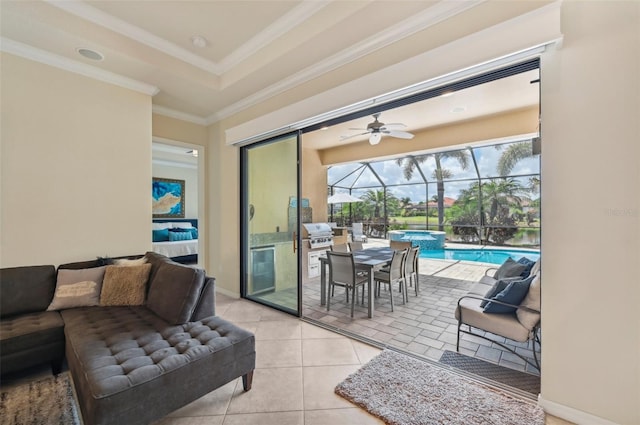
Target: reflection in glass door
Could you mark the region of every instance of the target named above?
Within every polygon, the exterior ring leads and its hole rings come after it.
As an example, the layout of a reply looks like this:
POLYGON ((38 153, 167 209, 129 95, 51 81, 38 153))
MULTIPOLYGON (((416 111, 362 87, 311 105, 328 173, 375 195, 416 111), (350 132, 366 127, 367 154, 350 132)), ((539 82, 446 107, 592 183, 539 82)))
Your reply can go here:
POLYGON ((298 234, 298 210, 299 152, 298 133, 242 148, 242 267, 242 296, 298 315, 300 310, 298 234))

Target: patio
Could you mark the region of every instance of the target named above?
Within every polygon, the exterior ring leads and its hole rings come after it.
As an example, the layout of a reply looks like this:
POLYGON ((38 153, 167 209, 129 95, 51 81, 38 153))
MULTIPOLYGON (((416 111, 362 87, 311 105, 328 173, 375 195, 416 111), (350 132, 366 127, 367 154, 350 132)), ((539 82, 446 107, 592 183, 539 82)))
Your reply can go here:
MULTIPOLYGON (((391 312, 389 300, 383 293, 377 300, 375 314, 372 319, 367 318, 367 307, 357 304, 354 318, 350 318, 350 306, 346 303, 343 291, 336 291, 330 311, 320 304, 320 279, 316 278, 303 286, 303 316, 328 326, 372 340, 377 343, 401 349, 437 361, 446 350, 456 351, 457 321, 453 315, 458 298, 465 294, 472 284, 482 276, 488 268, 496 267, 488 264, 445 260, 419 259, 420 281, 420 294, 416 297, 413 288, 409 288, 409 302, 403 306, 400 297, 394 297, 394 312, 391 312)), ((516 370, 536 374, 540 373, 521 359, 497 345, 481 338, 462 334, 460 346, 461 353, 516 370)), ((510 346, 527 357, 532 357, 532 353, 526 344, 510 341, 496 335, 488 335, 490 338, 510 346)), ((364 247, 385 246, 389 242, 385 240, 370 239, 364 247)))

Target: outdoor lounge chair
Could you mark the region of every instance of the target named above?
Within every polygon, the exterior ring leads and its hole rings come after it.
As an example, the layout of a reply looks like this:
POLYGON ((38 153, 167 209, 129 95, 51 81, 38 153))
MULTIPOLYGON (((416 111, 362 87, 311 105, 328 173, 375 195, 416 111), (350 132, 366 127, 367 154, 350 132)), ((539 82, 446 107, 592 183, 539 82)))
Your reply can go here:
MULTIPOLYGON (((475 284, 467 294, 459 299, 455 312, 455 316, 458 321, 458 327, 456 348, 459 352, 460 338, 460 333, 464 333, 485 339, 498 345, 514 354, 540 371, 540 364, 537 354, 540 343, 539 337, 541 301, 539 261, 537 262, 528 277, 507 278, 499 281, 486 274, 479 282, 475 284), (498 289, 498 282, 502 281, 505 289, 512 282, 522 282, 528 279, 530 283, 525 296, 518 304, 511 303, 504 297, 491 296, 491 292, 495 293, 498 289), (512 340, 525 343, 532 342, 533 361, 511 348, 481 333, 473 332, 474 328, 512 340), (488 312, 488 306, 492 302, 494 310, 500 312, 488 312)), ((503 289, 499 293, 504 294, 503 289)))

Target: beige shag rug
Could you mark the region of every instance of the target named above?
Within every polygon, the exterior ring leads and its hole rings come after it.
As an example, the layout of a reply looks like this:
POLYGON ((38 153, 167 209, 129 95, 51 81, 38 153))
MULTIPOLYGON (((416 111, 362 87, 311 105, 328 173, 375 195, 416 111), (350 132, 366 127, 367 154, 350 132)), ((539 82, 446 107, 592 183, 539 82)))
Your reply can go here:
POLYGON ((430 425, 434 424, 487 425, 544 425, 544 411, 534 404, 511 396, 494 389, 409 356, 390 350, 384 350, 364 366, 348 377, 335 388, 336 393, 392 425, 430 425))
POLYGON ((3 388, 0 397, 0 425, 76 425, 81 423, 70 380, 68 371, 53 377, 31 382, 13 387, 3 388))

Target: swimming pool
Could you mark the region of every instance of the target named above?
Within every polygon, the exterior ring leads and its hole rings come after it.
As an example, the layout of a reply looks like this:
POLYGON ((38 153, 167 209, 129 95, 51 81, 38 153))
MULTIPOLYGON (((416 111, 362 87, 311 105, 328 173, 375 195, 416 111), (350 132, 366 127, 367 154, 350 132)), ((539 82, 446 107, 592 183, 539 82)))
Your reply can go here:
POLYGON ((510 257, 516 261, 522 257, 526 257, 533 261, 537 261, 541 255, 538 251, 518 250, 514 250, 492 249, 488 248, 484 249, 452 249, 446 248, 442 250, 421 250, 420 254, 420 258, 442 259, 480 262, 496 264, 501 264, 510 257))

